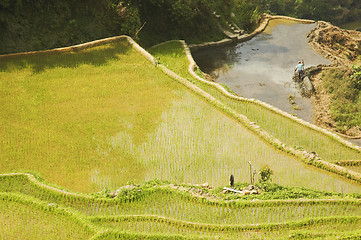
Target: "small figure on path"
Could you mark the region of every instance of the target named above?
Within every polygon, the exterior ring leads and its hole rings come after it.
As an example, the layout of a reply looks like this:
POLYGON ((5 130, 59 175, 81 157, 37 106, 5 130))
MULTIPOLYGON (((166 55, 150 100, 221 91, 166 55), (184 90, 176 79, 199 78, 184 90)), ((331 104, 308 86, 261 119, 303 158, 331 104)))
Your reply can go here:
POLYGON ((234 187, 234 178, 233 173, 230 177, 230 186, 233 187, 234 187))
POLYGON ((304 67, 304 61, 302 60, 303 61, 298 61, 298 64, 295 68, 295 72, 296 72, 299 79, 301 80, 303 75, 304 67))

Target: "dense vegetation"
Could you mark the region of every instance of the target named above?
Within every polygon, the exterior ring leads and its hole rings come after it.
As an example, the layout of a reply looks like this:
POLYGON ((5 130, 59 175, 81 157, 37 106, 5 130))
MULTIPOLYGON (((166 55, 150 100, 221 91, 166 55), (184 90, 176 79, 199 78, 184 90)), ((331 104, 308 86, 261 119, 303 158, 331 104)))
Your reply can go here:
POLYGON ((346 69, 348 70, 338 68, 332 69, 324 73, 323 78, 323 86, 328 93, 329 93, 331 98, 330 107, 331 114, 337 125, 337 130, 344 133, 351 129, 361 125, 361 67, 357 65, 353 65, 351 69, 346 69))
POLYGON ((255 26, 260 13, 267 12, 304 18, 329 20, 335 23, 341 23, 361 19, 360 1, 353 0, 345 1, 335 0, 331 1, 323 0, 273 0, 269 1, 259 0, 255 1, 247 0, 217 0, 213 1, 201 0, 128 0, 121 1, 117 0, 95 0, 73 1, 69 0, 48 2, 44 0, 34 2, 25 0, 11 1, 0 1, 0 54, 36 50, 40 50, 72 45, 112 36, 125 34, 137 39, 143 46, 148 47, 161 42, 173 39, 184 39, 189 43, 195 43, 220 39, 224 38, 219 26, 229 28, 228 22, 233 22, 246 31, 251 31, 255 26))
POLYGON ((260 12, 267 12, 275 14, 291 16, 308 19, 329 21, 335 24, 341 24, 347 22, 357 21, 357 20, 361 21, 361 2, 358 0, 346 0, 348 1, 340 0, 255 0, 254 2, 259 8, 260 12))
POLYGON ((114 0, 58 1, 49 2, 42 0, 35 3, 24 0, 18 1, 0 1, 0 39, 1 43, 0 54, 33 50, 38 50, 71 45, 111 36, 125 34, 137 38, 147 46, 171 39, 185 39, 191 42, 223 39, 223 35, 217 23, 225 24, 226 20, 230 20, 232 11, 238 15, 233 17, 242 28, 250 30, 254 27, 258 16, 256 8, 250 1, 232 0, 225 1, 221 0, 212 1, 200 0, 189 1, 183 0, 132 0, 118 1, 114 0), (221 14, 220 19, 215 18, 214 12, 221 14))
POLYGON ((48 1, 44 0, 32 1, 23 0, 15 1, 0 1, 0 54, 36 50, 40 50, 68 46, 106 37, 119 34, 119 21, 113 7, 111 0, 84 0, 74 1, 70 0, 58 1, 48 1))
MULTIPOLYGON (((233 0, 219 1, 195 0, 191 1, 181 0, 140 0, 136 1, 132 0, 128 0, 123 3, 125 11, 132 9, 137 15, 132 16, 140 19, 135 22, 139 25, 134 27, 134 22, 123 23, 123 27, 127 24, 137 29, 141 27, 139 23, 144 24, 144 27, 139 34, 140 42, 146 46, 150 46, 170 39, 184 39, 190 42, 202 42, 212 40, 218 40, 223 38, 219 25, 226 26, 226 21, 234 22, 242 28, 246 30, 253 30, 259 14, 255 5, 250 1, 233 0), (219 19, 214 15, 219 14, 219 19)), ((130 35, 134 35, 134 28, 133 32, 129 32, 130 35)))

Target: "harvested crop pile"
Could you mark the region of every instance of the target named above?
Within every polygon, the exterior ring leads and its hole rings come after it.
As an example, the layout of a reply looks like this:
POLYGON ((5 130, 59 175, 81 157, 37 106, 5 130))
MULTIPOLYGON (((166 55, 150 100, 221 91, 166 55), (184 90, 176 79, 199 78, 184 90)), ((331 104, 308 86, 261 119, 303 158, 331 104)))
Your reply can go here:
POLYGON ((318 52, 332 61, 336 64, 348 65, 355 61, 361 53, 361 32, 349 30, 342 29, 338 27, 334 26, 327 22, 320 21, 315 29, 310 32, 308 36, 309 40, 309 44, 318 52))

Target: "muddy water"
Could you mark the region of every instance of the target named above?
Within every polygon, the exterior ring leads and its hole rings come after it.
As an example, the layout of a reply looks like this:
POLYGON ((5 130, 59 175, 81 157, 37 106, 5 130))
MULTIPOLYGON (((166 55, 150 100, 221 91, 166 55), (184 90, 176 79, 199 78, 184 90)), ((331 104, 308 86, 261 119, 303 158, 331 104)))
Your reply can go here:
POLYGON ((312 122, 313 118, 313 114, 312 105, 310 99, 302 97, 297 85, 293 82, 292 78, 294 69, 298 61, 303 59, 305 63, 305 67, 316 66, 319 64, 330 64, 331 62, 318 54, 307 44, 307 33, 312 29, 316 27, 316 24, 303 24, 291 21, 279 20, 272 20, 266 30, 249 41, 242 43, 220 47, 204 49, 191 53, 201 70, 213 76, 216 82, 221 83, 226 85, 236 93, 244 97, 258 99, 268 103, 280 109, 293 114, 307 121, 312 122), (288 100, 289 95, 295 96, 296 105, 302 110, 295 110, 288 100))

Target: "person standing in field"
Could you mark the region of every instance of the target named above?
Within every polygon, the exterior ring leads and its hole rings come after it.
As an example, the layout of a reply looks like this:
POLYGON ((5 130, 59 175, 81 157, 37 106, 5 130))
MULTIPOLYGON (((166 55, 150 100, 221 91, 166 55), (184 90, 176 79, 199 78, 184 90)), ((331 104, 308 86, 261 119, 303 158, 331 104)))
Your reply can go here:
POLYGON ((230 186, 233 187, 234 187, 234 178, 233 173, 230 177, 230 186))
POLYGON ((299 79, 301 79, 303 74, 304 68, 304 61, 302 60, 303 61, 298 61, 298 64, 295 68, 295 72, 296 72, 299 79))

